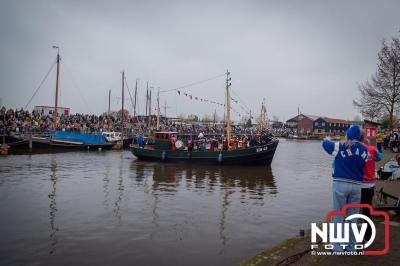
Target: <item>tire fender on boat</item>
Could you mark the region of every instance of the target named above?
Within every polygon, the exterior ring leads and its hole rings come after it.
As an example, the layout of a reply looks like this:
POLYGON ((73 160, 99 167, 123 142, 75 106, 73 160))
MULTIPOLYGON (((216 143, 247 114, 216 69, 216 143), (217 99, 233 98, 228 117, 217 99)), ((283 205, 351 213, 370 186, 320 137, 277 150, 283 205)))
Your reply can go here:
POLYGON ((222 153, 219 153, 218 158, 218 162, 221 163, 223 162, 223 157, 222 153))
POLYGON ((164 150, 161 155, 161 159, 164 160, 166 159, 166 153, 164 150))
POLYGON ((188 160, 191 160, 192 156, 191 152, 188 152, 187 157, 188 160))

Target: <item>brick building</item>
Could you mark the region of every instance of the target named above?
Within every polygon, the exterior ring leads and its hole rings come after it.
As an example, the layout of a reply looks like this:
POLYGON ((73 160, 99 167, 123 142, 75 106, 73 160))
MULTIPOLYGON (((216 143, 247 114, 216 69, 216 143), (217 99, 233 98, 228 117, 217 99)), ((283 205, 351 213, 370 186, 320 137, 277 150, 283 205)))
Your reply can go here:
POLYGON ((313 132, 314 126, 314 121, 319 118, 317 117, 319 116, 309 115, 300 114, 286 121, 286 127, 292 131, 297 133, 297 129, 300 134, 308 134, 313 132))

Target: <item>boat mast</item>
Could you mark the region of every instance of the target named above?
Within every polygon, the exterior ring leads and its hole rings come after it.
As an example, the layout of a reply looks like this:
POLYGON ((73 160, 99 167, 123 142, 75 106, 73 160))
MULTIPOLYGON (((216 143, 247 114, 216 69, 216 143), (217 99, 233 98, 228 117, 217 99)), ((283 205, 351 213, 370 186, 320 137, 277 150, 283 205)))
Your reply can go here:
POLYGON ((226 118, 227 134, 227 138, 228 150, 230 146, 231 127, 230 114, 230 95, 229 88, 231 85, 230 80, 231 82, 230 73, 227 69, 226 76, 226 118))
POLYGON ((121 131, 123 137, 124 125, 124 81, 125 77, 124 74, 124 70, 122 73, 122 102, 121 119, 121 131))
POLYGON ((159 105, 160 100, 159 93, 160 95, 160 91, 158 88, 157 99, 157 129, 155 130, 159 130, 160 126, 160 103, 159 105))
POLYGON ((148 124, 149 128, 151 127, 151 123, 152 119, 151 114, 151 101, 152 103, 151 96, 151 88, 153 87, 150 87, 149 94, 149 120, 148 124))
POLYGON ((111 94, 111 90, 109 90, 108 101, 108 113, 110 116, 110 108, 111 94))
POLYGON ((59 73, 60 63, 59 46, 53 46, 53 48, 57 49, 57 66, 56 81, 55 100, 55 108, 53 114, 53 129, 56 130, 58 129, 58 98, 59 80, 59 73))
POLYGON ((148 115, 148 100, 149 96, 148 93, 149 95, 148 90, 148 80, 147 83, 146 88, 147 86, 146 93, 146 98, 145 113, 146 118, 148 115))
POLYGON ((137 99, 137 91, 138 79, 136 79, 135 87, 134 100, 134 119, 135 119, 137 115, 136 111, 137 99))
POLYGON ((266 127, 268 126, 267 123, 267 113, 265 101, 265 97, 264 96, 261 108, 261 114, 260 112, 261 121, 261 125, 262 127, 266 127))
POLYGON ((300 113, 299 106, 298 104, 298 109, 297 124, 297 137, 299 134, 299 119, 300 113))

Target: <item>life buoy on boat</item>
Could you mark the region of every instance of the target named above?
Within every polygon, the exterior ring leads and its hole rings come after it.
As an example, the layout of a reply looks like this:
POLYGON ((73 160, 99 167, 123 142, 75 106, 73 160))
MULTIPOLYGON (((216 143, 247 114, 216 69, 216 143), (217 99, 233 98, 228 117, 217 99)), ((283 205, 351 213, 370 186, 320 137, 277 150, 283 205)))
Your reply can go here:
POLYGON ((218 162, 221 163, 222 163, 223 159, 223 157, 222 153, 219 153, 218 158, 218 162))
POLYGON ((175 144, 176 148, 178 149, 182 149, 184 147, 184 143, 180 140, 177 140, 175 144))
POLYGON ((165 160, 166 156, 166 152, 164 150, 161 155, 161 159, 164 160, 165 160))

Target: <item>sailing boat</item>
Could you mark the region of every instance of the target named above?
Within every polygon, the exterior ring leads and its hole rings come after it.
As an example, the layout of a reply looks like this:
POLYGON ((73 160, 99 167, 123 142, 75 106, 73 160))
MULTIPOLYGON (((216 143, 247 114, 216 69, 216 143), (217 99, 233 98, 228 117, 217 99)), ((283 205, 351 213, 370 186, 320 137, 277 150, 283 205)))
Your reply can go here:
MULTIPOLYGON (((205 148, 198 150, 193 150, 188 147, 184 147, 183 143, 180 139, 175 142, 175 136, 179 136, 177 132, 171 132, 165 131, 155 132, 154 137, 155 143, 151 145, 145 145, 142 143, 131 145, 131 151, 139 160, 149 160, 171 162, 190 162, 197 163, 220 164, 254 165, 254 164, 265 165, 271 165, 279 140, 270 136, 260 136, 260 141, 256 144, 234 149, 231 144, 230 105, 230 93, 229 89, 231 85, 230 80, 231 80, 229 71, 227 71, 226 76, 226 133, 227 137, 225 143, 225 149, 221 149, 217 148, 208 150, 205 148)), ((159 108, 159 95, 158 93, 157 104, 157 129, 160 129, 159 108)))
POLYGON ((107 142, 105 136, 101 135, 84 134, 68 132, 60 131, 58 129, 58 91, 59 83, 60 61, 60 55, 58 46, 52 46, 57 49, 57 66, 56 79, 55 98, 55 102, 53 114, 53 129, 52 133, 50 137, 32 137, 32 146, 35 147, 56 149, 60 149, 64 150, 69 149, 96 149, 100 148, 105 149, 109 149, 112 147, 112 143, 107 142))

